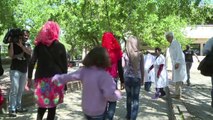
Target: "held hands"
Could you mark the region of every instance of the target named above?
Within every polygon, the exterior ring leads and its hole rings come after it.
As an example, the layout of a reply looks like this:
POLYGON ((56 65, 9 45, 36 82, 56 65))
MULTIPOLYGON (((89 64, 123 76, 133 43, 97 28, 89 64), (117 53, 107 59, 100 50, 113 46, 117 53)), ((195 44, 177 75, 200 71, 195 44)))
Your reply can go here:
POLYGON ((51 80, 55 85, 60 86, 61 84, 65 84, 61 82, 59 80, 59 75, 54 75, 51 80))

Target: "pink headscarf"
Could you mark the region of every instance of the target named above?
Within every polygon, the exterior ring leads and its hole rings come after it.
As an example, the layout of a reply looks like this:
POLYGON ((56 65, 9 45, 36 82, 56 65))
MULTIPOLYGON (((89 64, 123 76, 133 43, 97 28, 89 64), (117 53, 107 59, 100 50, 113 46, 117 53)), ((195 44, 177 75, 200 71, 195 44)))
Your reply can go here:
POLYGON ((35 45, 42 44, 48 46, 50 46, 54 41, 58 41, 59 39, 60 28, 58 24, 56 22, 52 21, 47 21, 42 27, 37 36, 35 40, 35 45))

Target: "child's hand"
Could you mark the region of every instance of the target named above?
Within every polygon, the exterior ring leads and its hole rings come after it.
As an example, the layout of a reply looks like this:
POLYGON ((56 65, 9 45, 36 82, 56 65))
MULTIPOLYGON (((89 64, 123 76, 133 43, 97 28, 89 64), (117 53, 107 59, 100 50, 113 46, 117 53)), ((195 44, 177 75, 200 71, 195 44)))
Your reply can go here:
POLYGON ((118 99, 121 99, 122 97, 121 91, 119 90, 115 90, 115 93, 118 97, 118 99))
POLYGON ((124 83, 121 83, 120 88, 122 91, 125 87, 124 83))
POLYGON ((58 79, 58 75, 54 75, 51 80, 52 82, 56 84, 60 83, 60 81, 58 79))

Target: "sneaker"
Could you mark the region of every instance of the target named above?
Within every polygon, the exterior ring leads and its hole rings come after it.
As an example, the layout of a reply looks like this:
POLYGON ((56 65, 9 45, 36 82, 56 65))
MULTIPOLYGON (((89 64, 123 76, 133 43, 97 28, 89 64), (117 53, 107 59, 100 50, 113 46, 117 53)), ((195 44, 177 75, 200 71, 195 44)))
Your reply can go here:
POLYGON ((158 94, 160 93, 155 93, 155 95, 151 98, 154 99, 158 99, 160 95, 158 94))
POLYGON ((16 112, 14 111, 10 111, 9 113, 9 117, 16 117, 16 112))
POLYGON ((24 108, 18 108, 20 109, 16 109, 16 112, 20 113, 27 112, 29 110, 24 108))

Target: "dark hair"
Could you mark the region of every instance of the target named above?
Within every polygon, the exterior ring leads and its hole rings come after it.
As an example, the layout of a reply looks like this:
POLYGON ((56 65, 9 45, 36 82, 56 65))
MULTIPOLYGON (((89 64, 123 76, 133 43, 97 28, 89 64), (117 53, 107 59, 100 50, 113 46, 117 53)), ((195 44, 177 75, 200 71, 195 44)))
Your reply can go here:
POLYGON ((25 29, 23 29, 22 31, 23 35, 25 31, 27 33, 30 34, 30 31, 25 29))
POLYGON ((155 51, 157 51, 161 52, 161 48, 157 47, 156 46, 155 51))
POLYGON ((94 66, 101 68, 105 68, 110 67, 110 63, 111 65, 108 53, 106 49, 102 47, 96 47, 94 48, 87 54, 82 63, 83 63, 83 65, 87 67, 94 66))
POLYGON ((186 45, 186 49, 190 49, 190 46, 188 45, 186 45))

